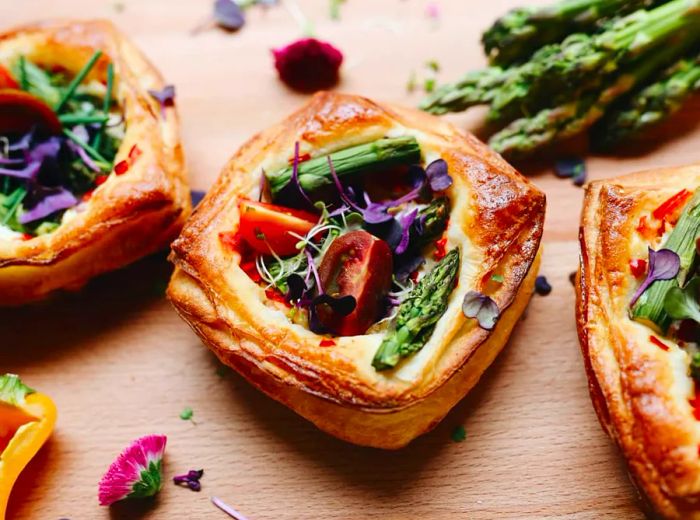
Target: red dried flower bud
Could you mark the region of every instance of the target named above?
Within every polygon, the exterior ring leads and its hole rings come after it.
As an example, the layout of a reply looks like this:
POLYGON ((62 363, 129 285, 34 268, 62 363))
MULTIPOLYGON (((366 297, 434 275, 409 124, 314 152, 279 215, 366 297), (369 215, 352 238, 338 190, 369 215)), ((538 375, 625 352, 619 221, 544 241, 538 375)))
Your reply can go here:
POLYGON ((314 38, 304 38, 278 49, 272 51, 279 76, 282 81, 291 88, 303 92, 311 92, 334 86, 339 81, 339 69, 343 60, 343 56, 341 52, 329 43, 320 41, 314 38))

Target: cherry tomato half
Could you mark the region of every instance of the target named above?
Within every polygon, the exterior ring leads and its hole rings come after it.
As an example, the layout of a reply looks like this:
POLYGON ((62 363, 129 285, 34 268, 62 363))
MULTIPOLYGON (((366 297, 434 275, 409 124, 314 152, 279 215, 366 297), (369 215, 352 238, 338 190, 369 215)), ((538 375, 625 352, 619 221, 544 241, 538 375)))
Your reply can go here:
POLYGON ((298 237, 293 236, 290 232, 303 236, 313 228, 318 221, 318 217, 308 212, 265 203, 243 200, 239 203, 240 215, 239 234, 255 251, 265 254, 270 254, 270 249, 280 256, 292 255, 298 253, 296 245, 299 241, 298 237))
POLYGON ((20 87, 19 83, 16 81, 11 73, 7 68, 0 64, 0 89, 6 89, 4 88, 13 89, 19 89, 20 87))
POLYGON ((341 316, 327 304, 321 304, 317 306, 318 317, 322 324, 337 335, 348 336, 363 334, 377 319, 385 297, 391 286, 393 267, 392 253, 388 243, 363 230, 356 230, 340 236, 334 240, 325 254, 318 269, 320 278, 325 292, 335 297, 350 295, 356 299, 356 307, 349 315, 341 316))
POLYGON ((5 88, 0 90, 0 134, 17 133, 26 133, 36 126, 43 128, 53 134, 60 134, 62 130, 62 125, 52 108, 39 98, 27 92, 21 90, 5 88))

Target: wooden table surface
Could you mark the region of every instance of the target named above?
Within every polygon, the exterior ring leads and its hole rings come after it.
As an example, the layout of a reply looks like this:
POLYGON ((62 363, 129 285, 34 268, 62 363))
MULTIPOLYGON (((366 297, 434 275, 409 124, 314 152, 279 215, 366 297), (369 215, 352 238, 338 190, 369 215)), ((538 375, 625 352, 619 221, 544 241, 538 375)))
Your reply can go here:
MULTIPOLYGON (((92 282, 82 293, 28 308, 1 311, 0 322, 0 372, 14 371, 55 399, 60 412, 55 434, 23 475, 12 498, 9 519, 123 519, 226 518, 208 500, 217 495, 253 519, 345 518, 579 518, 641 518, 637 500, 618 454, 600 428, 590 403, 574 326, 574 293, 568 277, 578 264, 576 239, 582 190, 552 175, 549 160, 521 166, 548 195, 543 272, 555 288, 549 297, 535 297, 507 347, 475 388, 434 431, 395 453, 355 447, 325 435, 292 412, 254 390, 234 372, 223 370, 162 296, 170 268, 161 254, 92 282), (167 433, 166 484, 157 499, 102 509, 96 503, 97 482, 113 458, 130 440, 147 433, 167 433), (200 494, 173 485, 168 479, 191 468, 205 468, 200 494), (466 427, 467 441, 454 444, 449 435, 458 424, 466 427), (188 406, 194 409, 194 422, 180 420, 179 413, 188 406)), ((284 7, 250 11, 248 25, 236 35, 211 29, 192 36, 192 30, 207 19, 211 2, 190 0, 1 0, 0 19, 7 26, 41 17, 108 17, 130 34, 175 86, 192 187, 206 190, 224 162, 247 137, 281 118, 304 101, 305 97, 291 93, 277 81, 268 50, 298 37, 301 30, 284 7)), ((420 94, 408 95, 405 86, 412 70, 423 73, 427 59, 439 60, 439 80, 446 81, 484 63, 477 40, 488 22, 520 0, 439 0, 440 20, 426 17, 427 0, 352 0, 343 4, 341 21, 329 20, 327 0, 298 1, 315 26, 317 36, 334 42, 346 54, 341 90, 412 105, 420 94)), ((692 162, 697 159, 699 102, 619 157, 588 157, 589 178, 600 178, 652 167, 692 162)), ((449 118, 465 129, 478 129, 482 110, 449 118)))

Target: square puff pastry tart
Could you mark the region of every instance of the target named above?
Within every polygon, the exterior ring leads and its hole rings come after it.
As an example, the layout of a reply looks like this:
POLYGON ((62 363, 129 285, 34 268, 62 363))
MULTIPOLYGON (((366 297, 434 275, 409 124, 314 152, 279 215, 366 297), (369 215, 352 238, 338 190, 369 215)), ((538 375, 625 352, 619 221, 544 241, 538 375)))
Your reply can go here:
MULTIPOLYGON (((697 398, 698 385, 691 376, 690 366, 697 343, 685 337, 675 321, 670 326, 633 318, 637 313, 631 304, 648 272, 653 253, 670 247, 670 238, 685 213, 698 206, 697 190, 700 185, 700 166, 690 166, 655 170, 592 183, 587 186, 580 230, 580 268, 576 282, 578 334, 589 382, 591 398, 603 429, 616 443, 624 456, 633 481, 643 496, 653 516, 677 519, 700 519, 700 402, 697 398)), ((680 262, 681 270, 694 268, 694 261, 680 262)), ((689 235, 691 255, 695 255, 695 236, 689 235)), ((656 268, 667 260, 657 256, 655 260, 656 268)), ((653 282, 650 291, 661 282, 653 282)))
POLYGON ((16 305, 40 299, 58 289, 77 289, 98 274, 121 267, 168 245, 178 234, 191 209, 190 195, 186 180, 185 162, 179 136, 179 125, 175 109, 170 107, 165 111, 147 91, 163 89, 164 82, 157 70, 129 40, 108 21, 63 21, 27 25, 0 34, 0 63, 7 71, 15 68, 20 57, 48 70, 62 70, 70 76, 76 75, 98 50, 103 52, 84 81, 104 93, 108 64, 112 63, 114 73, 113 102, 124 117, 125 132, 114 161, 115 166, 126 160, 131 166, 122 174, 109 173, 105 182, 94 189, 90 197, 53 231, 23 240, 5 234, 0 237, 0 305, 16 305))
POLYGON ((253 137, 228 161, 216 183, 195 211, 178 239, 173 244, 171 258, 176 267, 167 294, 182 317, 223 362, 238 371, 252 384, 334 436, 356 444, 396 450, 437 425, 450 409, 472 388, 506 342, 534 289, 545 210, 545 195, 481 142, 431 115, 350 95, 319 92, 301 109, 277 125, 253 137), (390 370, 375 370, 373 360, 384 334, 379 332, 334 337, 331 342, 291 319, 285 308, 266 296, 265 287, 254 282, 240 266, 241 256, 221 242, 219 234, 240 228, 239 198, 258 198, 262 175, 288 167, 296 152, 306 160, 385 138, 411 136, 419 143, 422 159, 442 158, 446 163, 453 182, 444 192, 450 200, 449 221, 443 236, 447 249, 459 248, 458 282, 425 345, 390 370), (472 289, 487 293, 502 311, 494 329, 486 330, 462 313, 463 296, 472 289), (499 283, 492 282, 492 274, 498 274, 499 283))

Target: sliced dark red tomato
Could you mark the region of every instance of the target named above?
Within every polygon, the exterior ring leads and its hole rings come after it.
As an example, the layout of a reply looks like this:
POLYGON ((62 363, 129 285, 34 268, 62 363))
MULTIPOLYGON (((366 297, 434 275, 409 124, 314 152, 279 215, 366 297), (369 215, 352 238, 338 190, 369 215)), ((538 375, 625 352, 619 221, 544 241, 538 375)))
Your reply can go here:
POLYGON ((363 230, 356 230, 343 235, 335 239, 325 254, 318 269, 324 291, 334 297, 353 296, 357 302, 355 308, 351 313, 344 316, 334 311, 329 304, 321 304, 317 306, 318 317, 322 324, 336 334, 344 336, 363 334, 376 320, 382 308, 385 297, 391 286, 393 267, 392 253, 388 243, 363 230))
POLYGON ((6 89, 4 88, 13 89, 19 89, 20 87, 19 83, 15 79, 14 77, 8 69, 2 65, 0 65, 0 89, 6 89))
POLYGON ((60 134, 62 130, 62 125, 52 108, 41 99, 27 92, 16 89, 5 88, 0 90, 0 134, 17 133, 26 133, 34 127, 40 127, 52 134, 60 134))
POLYGON ((296 245, 300 239, 290 233, 303 236, 309 232, 318 222, 318 217, 310 212, 259 202, 247 200, 242 200, 239 205, 240 213, 240 221, 239 232, 242 237, 255 251, 265 254, 270 254, 270 249, 280 256, 292 255, 297 253, 296 245))

